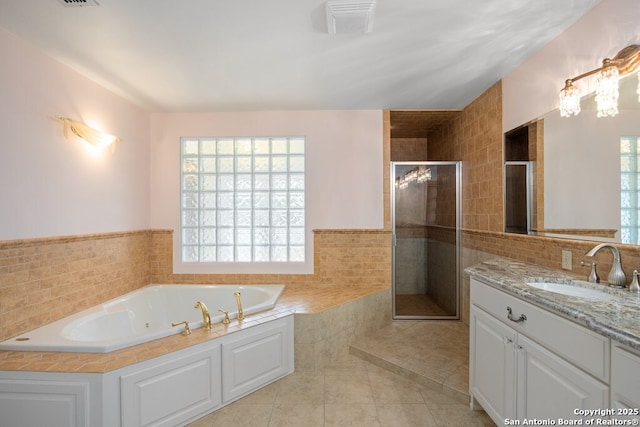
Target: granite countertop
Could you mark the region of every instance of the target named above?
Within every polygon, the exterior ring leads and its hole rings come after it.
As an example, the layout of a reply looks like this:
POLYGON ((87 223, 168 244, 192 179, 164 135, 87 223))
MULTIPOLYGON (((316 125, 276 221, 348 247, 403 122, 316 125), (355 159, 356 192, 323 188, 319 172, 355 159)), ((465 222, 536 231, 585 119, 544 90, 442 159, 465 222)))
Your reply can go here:
POLYGON ((506 258, 494 258, 465 269, 466 273, 494 287, 582 324, 592 331, 640 351, 640 294, 633 293, 626 289, 616 289, 608 287, 606 283, 597 284, 587 282, 585 277, 576 275, 570 272, 557 270, 506 258), (524 281, 540 281, 571 284, 577 286, 596 289, 617 297, 613 300, 587 299, 550 292, 529 286, 524 281))

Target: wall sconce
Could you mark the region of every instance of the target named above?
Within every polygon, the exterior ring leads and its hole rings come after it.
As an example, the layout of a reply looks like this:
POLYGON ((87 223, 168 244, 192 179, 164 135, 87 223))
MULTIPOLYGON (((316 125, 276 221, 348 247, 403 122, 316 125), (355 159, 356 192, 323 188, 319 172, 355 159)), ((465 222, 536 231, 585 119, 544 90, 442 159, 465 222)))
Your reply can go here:
POLYGON ((115 148, 115 142, 121 142, 121 138, 92 128, 84 123, 61 116, 57 116, 55 117, 64 123, 64 127, 63 131, 65 138, 68 138, 68 131, 71 130, 71 132, 83 140, 92 145, 101 148, 112 146, 112 152, 115 148))
MULTIPOLYGON (((597 107, 597 117, 604 117, 615 116, 618 112, 618 92, 619 78, 638 69, 640 65, 640 45, 630 45, 621 50, 613 59, 605 58, 602 62, 602 67, 589 71, 571 79, 566 80, 565 86, 560 92, 560 113, 562 117, 568 117, 572 115, 576 115, 580 113, 580 91, 572 84, 576 81, 588 76, 596 74, 596 94, 595 99, 597 107)), ((640 97, 640 85, 637 91, 640 97)))

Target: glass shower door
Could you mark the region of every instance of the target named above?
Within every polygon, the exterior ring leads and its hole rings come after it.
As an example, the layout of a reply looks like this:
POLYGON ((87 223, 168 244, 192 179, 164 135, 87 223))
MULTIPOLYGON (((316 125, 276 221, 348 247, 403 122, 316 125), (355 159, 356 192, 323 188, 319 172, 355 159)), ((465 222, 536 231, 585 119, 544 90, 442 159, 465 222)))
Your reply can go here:
POLYGON ((460 162, 392 162, 391 168, 392 186, 393 268, 393 319, 458 319, 460 307, 459 299, 460 183, 460 162))

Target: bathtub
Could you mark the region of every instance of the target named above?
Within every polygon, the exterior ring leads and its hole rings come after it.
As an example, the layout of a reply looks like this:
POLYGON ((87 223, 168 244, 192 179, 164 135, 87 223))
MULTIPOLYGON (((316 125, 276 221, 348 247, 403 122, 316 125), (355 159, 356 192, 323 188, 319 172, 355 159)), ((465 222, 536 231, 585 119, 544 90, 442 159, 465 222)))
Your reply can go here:
POLYGON ((243 311, 247 315, 273 308, 284 289, 285 285, 253 285, 249 286, 227 285, 150 285, 88 309, 0 343, 0 350, 27 351, 49 351, 106 353, 182 332, 183 325, 172 327, 172 323, 188 320, 191 330, 202 326, 201 310, 193 308, 197 301, 203 301, 210 311, 212 323, 221 322, 224 315, 217 310, 222 309, 229 312, 230 319, 237 318, 238 311, 234 292, 240 291, 243 311))

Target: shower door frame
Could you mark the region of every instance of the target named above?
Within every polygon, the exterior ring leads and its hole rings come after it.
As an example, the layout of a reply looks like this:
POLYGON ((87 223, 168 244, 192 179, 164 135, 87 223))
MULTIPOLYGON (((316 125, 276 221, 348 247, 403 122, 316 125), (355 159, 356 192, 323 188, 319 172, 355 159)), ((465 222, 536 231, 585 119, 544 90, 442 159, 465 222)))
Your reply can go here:
POLYGON ((461 286, 460 270, 461 262, 461 246, 462 182, 462 161, 392 161, 390 164, 390 195, 391 209, 392 253, 391 283, 392 299, 392 320, 459 320, 461 307, 461 294, 460 290, 461 286), (456 177, 455 189, 456 193, 455 248, 455 315, 432 315, 428 316, 408 315, 397 315, 396 312, 396 246, 397 242, 396 233, 396 201, 395 168, 398 165, 432 166, 455 165, 456 177))

